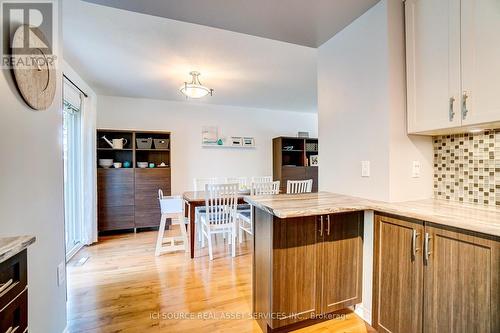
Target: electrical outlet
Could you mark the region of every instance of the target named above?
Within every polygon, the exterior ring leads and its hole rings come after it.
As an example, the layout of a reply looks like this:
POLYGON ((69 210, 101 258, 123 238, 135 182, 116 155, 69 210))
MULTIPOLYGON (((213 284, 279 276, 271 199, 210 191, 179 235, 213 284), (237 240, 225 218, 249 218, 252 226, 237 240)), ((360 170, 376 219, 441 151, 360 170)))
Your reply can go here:
POLYGON ((370 177, 370 161, 361 161, 361 176, 364 177, 370 177))
POLYGON ((57 270, 57 278, 58 286, 62 286, 65 280, 66 275, 65 264, 66 263, 62 262, 58 265, 57 270))
POLYGON ((421 165, 420 161, 415 160, 412 164, 412 178, 420 178, 421 170, 421 165))

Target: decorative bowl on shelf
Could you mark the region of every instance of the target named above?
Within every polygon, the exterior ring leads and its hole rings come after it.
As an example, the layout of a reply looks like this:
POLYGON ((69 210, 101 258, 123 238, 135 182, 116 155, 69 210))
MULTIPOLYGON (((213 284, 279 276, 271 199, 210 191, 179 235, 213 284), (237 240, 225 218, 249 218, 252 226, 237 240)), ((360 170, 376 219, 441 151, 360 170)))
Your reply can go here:
POLYGON ((109 167, 113 166, 114 160, 112 159, 99 159, 98 164, 100 167, 105 168, 111 168, 109 167))
POLYGON ((120 162, 115 162, 114 164, 113 162, 113 167, 116 168, 122 168, 122 163, 120 162))
POLYGON ((139 168, 147 168, 148 166, 148 162, 137 162, 138 169, 139 168))

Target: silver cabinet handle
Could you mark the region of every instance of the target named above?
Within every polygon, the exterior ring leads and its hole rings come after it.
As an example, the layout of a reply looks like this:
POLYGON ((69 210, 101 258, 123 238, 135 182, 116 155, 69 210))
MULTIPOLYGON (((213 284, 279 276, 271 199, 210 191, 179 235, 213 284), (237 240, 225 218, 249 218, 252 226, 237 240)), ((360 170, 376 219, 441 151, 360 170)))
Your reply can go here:
POLYGON ((330 235, 330 215, 327 215, 327 235, 330 235))
POLYGON ((469 97, 467 91, 464 91, 462 97, 462 119, 465 120, 468 113, 469 112, 467 108, 467 100, 469 97))
POLYGON ((412 232, 412 241, 411 246, 412 256, 412 260, 415 260, 417 251, 419 251, 416 244, 417 240, 417 236, 418 237, 421 235, 416 231, 418 230, 413 229, 412 232))
POLYGON ((321 238, 323 235, 323 225, 324 227, 323 222, 323 216, 320 216, 320 228, 319 230, 321 238))
POLYGON ((429 257, 431 253, 430 249, 429 248, 429 240, 433 237, 430 237, 429 233, 425 233, 424 240, 424 261, 426 265, 429 261, 429 257))
POLYGON ((449 120, 450 122, 453 121, 455 114, 454 110, 454 106, 455 98, 454 97, 450 97, 449 102, 449 120))

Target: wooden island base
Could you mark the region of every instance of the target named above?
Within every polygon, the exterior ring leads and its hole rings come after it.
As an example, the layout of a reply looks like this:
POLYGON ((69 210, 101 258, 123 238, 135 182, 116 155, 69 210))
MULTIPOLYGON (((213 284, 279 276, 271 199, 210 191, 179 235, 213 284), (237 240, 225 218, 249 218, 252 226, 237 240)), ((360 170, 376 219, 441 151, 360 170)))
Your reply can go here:
POLYGON ((255 208, 253 289, 253 311, 263 332, 282 332, 314 324, 319 321, 332 319, 325 315, 361 303, 362 261, 363 212, 355 212, 281 219, 261 209, 255 208))

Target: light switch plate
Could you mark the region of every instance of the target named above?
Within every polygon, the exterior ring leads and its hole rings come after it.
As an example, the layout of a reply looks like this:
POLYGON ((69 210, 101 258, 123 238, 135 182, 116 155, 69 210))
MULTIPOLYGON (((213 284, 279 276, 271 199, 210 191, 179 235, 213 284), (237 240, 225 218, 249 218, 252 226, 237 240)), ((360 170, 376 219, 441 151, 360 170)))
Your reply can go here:
POLYGON ((421 165, 420 161, 416 160, 412 162, 412 178, 420 178, 421 170, 421 165))
POLYGON ((364 177, 370 177, 370 161, 361 161, 361 176, 364 177))
POLYGON ((58 265, 57 270, 57 272, 58 286, 62 286, 65 280, 66 271, 65 270, 65 264, 66 263, 62 262, 58 265))

